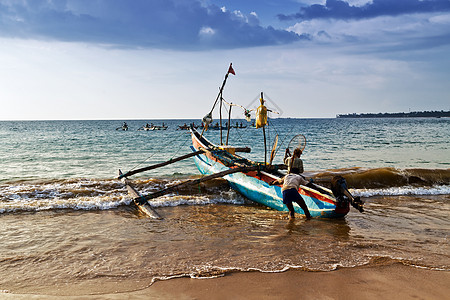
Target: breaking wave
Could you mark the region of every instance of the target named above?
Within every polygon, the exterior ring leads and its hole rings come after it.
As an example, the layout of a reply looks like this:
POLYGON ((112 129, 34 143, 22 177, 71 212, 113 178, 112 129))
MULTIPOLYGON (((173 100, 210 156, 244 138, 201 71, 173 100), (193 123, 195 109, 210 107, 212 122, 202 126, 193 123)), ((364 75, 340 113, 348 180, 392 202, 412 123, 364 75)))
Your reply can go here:
MULTIPOLYGON (((130 204, 132 200, 128 196, 124 184, 114 179, 81 179, 26 181, 17 181, 0 184, 0 213, 7 213, 24 211, 38 211, 58 209, 89 210, 107 210, 130 204)), ((352 193, 358 196, 367 197, 382 195, 390 196, 409 195, 450 195, 450 169, 408 169, 380 168, 374 169, 352 168, 307 173, 306 176, 313 177, 316 183, 327 186, 332 177, 336 175, 344 176, 352 193)), ((165 207, 185 205, 204 205, 222 203, 241 205, 245 204, 246 199, 229 188, 226 181, 222 179, 215 179, 198 185, 182 188, 173 193, 152 200, 151 204, 155 207, 165 207)), ((142 194, 151 193, 177 183, 188 178, 174 179, 151 178, 146 180, 139 179, 132 182, 142 194)))
POLYGON ((349 186, 356 189, 385 189, 409 186, 416 187, 421 187, 446 186, 450 185, 450 169, 407 169, 385 168, 366 169, 364 168, 350 168, 346 169, 330 170, 323 172, 312 173, 313 177, 322 182, 329 182, 333 176, 338 175, 344 176, 349 186))
POLYGON ((445 195, 450 194, 450 185, 446 185, 444 186, 422 187, 405 186, 407 187, 397 187, 378 189, 352 189, 351 192, 356 196, 364 197, 379 196, 391 196, 414 195, 418 195, 416 196, 425 195, 445 195))
MULTIPOLYGON (((71 179, 69 180, 56 180, 25 182, 21 181, 0 185, 0 213, 53 210, 60 209, 87 210, 104 210, 113 209, 123 205, 129 205, 133 200, 128 196, 124 184, 115 180, 71 179)), ((152 200, 151 204, 155 207, 162 207, 186 205, 202 205, 224 203, 239 205, 244 204, 244 198, 228 188, 226 180, 218 179, 190 188, 183 188, 174 193, 152 200)), ((142 194, 154 192, 173 184, 179 183, 179 180, 148 179, 150 180, 138 180, 133 182, 142 194)))

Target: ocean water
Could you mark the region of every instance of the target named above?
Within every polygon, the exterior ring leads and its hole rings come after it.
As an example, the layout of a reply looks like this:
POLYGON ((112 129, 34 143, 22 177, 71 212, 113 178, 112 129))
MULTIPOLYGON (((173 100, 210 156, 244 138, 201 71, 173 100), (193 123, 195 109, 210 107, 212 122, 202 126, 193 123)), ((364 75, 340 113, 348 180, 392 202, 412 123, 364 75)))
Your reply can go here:
MULTIPOLYGON (((330 271, 340 267, 352 267, 396 261, 415 267, 449 271, 450 267, 449 248, 450 217, 450 119, 271 119, 266 134, 270 149, 277 133, 279 138, 275 163, 281 163, 284 150, 293 136, 300 133, 306 135, 307 143, 303 156, 305 174, 324 186, 335 173, 345 176, 353 194, 363 197, 367 208, 362 214, 352 209, 343 220, 285 220, 286 214, 254 204, 229 188, 224 179, 215 180, 152 200, 153 205, 164 220, 147 219, 132 205, 124 186, 117 178, 119 169, 126 171, 161 162, 189 153, 190 133, 177 127, 199 120, 129 120, 129 131, 115 130, 124 121, 0 121, 0 226, 1 232, 0 255, 0 288, 3 292, 36 292, 47 287, 55 287, 61 290, 77 284, 95 284, 116 283, 118 291, 123 287, 119 283, 132 281, 146 287, 156 280, 184 276, 199 278, 220 276, 228 272, 247 271, 278 272, 293 268, 309 271, 330 271), (169 126, 167 130, 153 131, 137 131, 142 125, 152 122, 159 125, 163 122, 169 126)), ((189 159, 165 167, 136 175, 131 178, 142 193, 154 191, 179 181, 200 176, 193 162, 189 159)), ((258 161, 264 160, 263 133, 255 128, 248 127, 244 129, 231 129, 229 143, 238 146, 250 146, 253 152, 242 155, 258 161)), ((219 131, 210 130, 204 135, 213 142, 219 143, 219 131)))

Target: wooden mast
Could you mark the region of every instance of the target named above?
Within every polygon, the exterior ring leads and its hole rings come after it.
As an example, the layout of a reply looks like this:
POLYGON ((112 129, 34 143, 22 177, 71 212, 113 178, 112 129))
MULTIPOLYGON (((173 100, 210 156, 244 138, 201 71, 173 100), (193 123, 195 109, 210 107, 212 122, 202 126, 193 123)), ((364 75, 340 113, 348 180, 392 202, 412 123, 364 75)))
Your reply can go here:
POLYGON ((228 122, 227 130, 227 134, 226 145, 228 145, 229 137, 230 128, 231 124, 231 116, 232 102, 229 106, 228 122))
MULTIPOLYGON (((219 90, 219 94, 217 96, 213 106, 211 110, 211 114, 214 109, 219 99, 220 99, 222 103, 222 96, 223 90, 229 75, 230 71, 231 69, 232 71, 232 64, 231 62, 228 70, 225 76, 224 80, 220 89, 219 90)), ((206 126, 205 126, 202 131, 201 136, 202 136, 206 128, 206 126)))
POLYGON ((220 99, 219 116, 220 120, 219 124, 220 134, 220 145, 223 145, 222 132, 222 112, 223 98, 221 93, 220 99))
MULTIPOLYGON (((266 140, 265 125, 261 127, 263 127, 264 144, 264 162, 266 166, 267 163, 267 145, 266 140)), ((261 92, 261 102, 262 106, 264 102, 263 93, 264 92, 261 92)))

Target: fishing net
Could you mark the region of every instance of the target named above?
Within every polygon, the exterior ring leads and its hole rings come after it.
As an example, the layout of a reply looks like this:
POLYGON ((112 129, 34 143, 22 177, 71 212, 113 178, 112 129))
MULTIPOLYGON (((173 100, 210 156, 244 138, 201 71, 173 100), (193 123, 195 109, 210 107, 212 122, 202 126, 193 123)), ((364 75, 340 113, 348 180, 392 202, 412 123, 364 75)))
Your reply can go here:
POLYGON ((291 154, 296 149, 294 148, 299 148, 303 151, 306 145, 306 138, 304 135, 300 134, 294 136, 289 143, 288 148, 291 154))

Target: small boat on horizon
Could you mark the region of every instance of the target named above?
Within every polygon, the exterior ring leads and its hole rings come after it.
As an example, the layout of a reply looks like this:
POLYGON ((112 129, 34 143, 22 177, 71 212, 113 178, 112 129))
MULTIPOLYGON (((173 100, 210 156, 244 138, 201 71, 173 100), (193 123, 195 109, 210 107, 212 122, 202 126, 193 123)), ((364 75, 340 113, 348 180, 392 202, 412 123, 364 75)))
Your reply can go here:
POLYGON ((138 129, 139 130, 149 131, 160 130, 167 130, 168 126, 163 123, 162 124, 161 126, 157 125, 152 124, 154 123, 148 124, 147 122, 147 124, 138 129))
POLYGON ((122 126, 115 129, 117 130, 128 131, 129 128, 127 123, 125 122, 123 122, 122 126))

